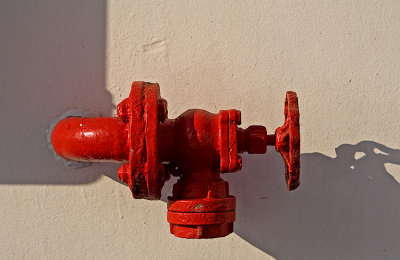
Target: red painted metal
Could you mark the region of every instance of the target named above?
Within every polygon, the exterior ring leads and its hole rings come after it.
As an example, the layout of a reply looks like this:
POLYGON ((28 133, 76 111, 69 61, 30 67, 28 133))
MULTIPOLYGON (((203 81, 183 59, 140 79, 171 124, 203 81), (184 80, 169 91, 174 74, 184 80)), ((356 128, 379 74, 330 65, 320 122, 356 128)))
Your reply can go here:
POLYGON ((239 153, 265 153, 268 145, 273 146, 281 153, 285 163, 285 176, 289 191, 299 187, 300 159, 299 113, 296 92, 287 92, 285 103, 285 123, 272 135, 268 135, 265 126, 251 126, 246 129, 239 128, 241 121, 240 111, 234 109, 221 111, 217 114, 198 109, 188 110, 176 119, 168 119, 167 102, 160 97, 159 85, 145 82, 134 82, 129 97, 118 105, 116 118, 92 118, 68 117, 59 122, 53 130, 51 141, 56 152, 64 159, 82 161, 120 161, 125 162, 118 171, 118 177, 129 186, 135 198, 160 199, 163 183, 172 175, 181 177, 174 186, 172 196, 168 198, 168 210, 167 219, 170 224, 170 232, 178 237, 191 238, 211 238, 225 236, 232 232, 235 219, 235 197, 229 194, 229 184, 220 178, 220 173, 233 172, 242 169, 242 160, 239 153))

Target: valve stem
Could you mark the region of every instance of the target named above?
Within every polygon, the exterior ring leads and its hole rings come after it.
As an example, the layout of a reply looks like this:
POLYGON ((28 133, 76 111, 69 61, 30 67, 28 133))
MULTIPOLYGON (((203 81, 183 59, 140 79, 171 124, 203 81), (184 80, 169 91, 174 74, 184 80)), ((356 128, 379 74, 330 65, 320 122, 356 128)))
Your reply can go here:
POLYGON ((272 135, 267 135, 267 145, 270 146, 275 146, 276 144, 276 135, 274 134, 272 135))

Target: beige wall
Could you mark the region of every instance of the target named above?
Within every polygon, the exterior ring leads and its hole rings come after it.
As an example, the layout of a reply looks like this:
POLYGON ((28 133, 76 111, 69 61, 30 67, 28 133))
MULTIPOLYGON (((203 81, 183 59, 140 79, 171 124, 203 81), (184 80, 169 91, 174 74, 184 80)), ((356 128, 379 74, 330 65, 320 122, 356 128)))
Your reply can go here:
POLYGON ((196 1, 27 1, 0 1, 0 123, 0 258, 9 259, 271 259, 397 259, 400 252, 400 185, 400 122, 399 118, 400 78, 400 1, 236 1, 232 2, 196 1), (190 108, 204 108, 214 112, 220 109, 235 108, 242 110, 243 125, 264 124, 272 131, 283 122, 283 101, 286 90, 296 90, 300 101, 302 136, 302 186, 295 192, 285 192, 283 181, 283 161, 272 149, 265 155, 244 156, 243 171, 223 176, 230 182, 232 194, 238 197, 235 233, 225 238, 199 241, 174 238, 169 234, 165 198, 171 190, 172 182, 166 184, 162 201, 152 202, 132 199, 128 189, 115 180, 118 165, 96 164, 76 169, 55 160, 46 140, 50 125, 64 114, 115 115, 115 106, 129 93, 130 85, 133 80, 160 82, 162 96, 168 100, 170 116, 174 117, 190 108))

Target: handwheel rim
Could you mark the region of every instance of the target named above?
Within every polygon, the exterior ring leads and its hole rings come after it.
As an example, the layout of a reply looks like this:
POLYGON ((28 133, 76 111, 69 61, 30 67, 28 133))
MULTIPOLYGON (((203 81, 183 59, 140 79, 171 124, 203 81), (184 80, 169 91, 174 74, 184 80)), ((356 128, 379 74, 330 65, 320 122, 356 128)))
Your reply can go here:
POLYGON ((276 130, 276 150, 280 152, 285 162, 285 177, 287 185, 288 190, 293 190, 297 188, 300 184, 300 133, 299 114, 298 101, 297 94, 291 90, 286 93, 285 106, 284 110, 285 120, 284 125, 276 130))

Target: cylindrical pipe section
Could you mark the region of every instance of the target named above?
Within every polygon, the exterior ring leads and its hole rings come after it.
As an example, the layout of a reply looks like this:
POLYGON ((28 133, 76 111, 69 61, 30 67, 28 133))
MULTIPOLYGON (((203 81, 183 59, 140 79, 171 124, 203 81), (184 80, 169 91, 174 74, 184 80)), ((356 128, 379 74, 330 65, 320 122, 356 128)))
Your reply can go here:
POLYGON ((122 122, 119 118, 107 118, 103 117, 95 118, 73 117, 68 117, 58 122, 51 134, 51 143, 56 153, 64 159, 78 161, 127 161, 129 157, 128 138, 128 134, 127 125, 122 122))
POLYGON ((272 135, 267 135, 267 145, 270 146, 275 146, 276 144, 276 135, 274 134, 272 135))

